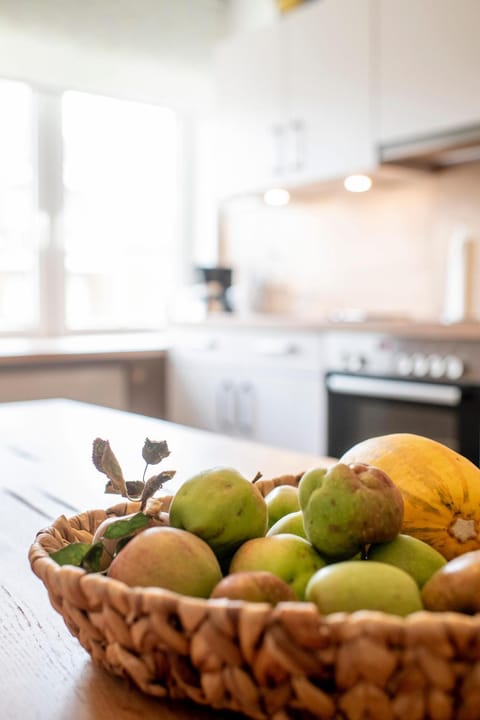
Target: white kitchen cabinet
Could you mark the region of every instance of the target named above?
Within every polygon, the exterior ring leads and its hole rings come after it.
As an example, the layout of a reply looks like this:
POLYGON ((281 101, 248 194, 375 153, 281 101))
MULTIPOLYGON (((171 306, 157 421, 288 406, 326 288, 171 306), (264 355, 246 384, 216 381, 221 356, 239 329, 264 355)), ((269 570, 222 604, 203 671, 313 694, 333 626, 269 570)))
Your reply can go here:
POLYGON ((252 33, 236 36, 224 42, 215 56, 216 84, 219 118, 218 152, 219 162, 219 194, 224 197, 238 193, 261 190, 280 185, 291 187, 311 184, 373 167, 374 156, 371 108, 370 0, 321 0, 296 10, 277 23, 252 33))
POLYGON ((293 146, 290 150, 290 164, 285 168, 290 185, 314 183, 323 180, 345 176, 354 172, 370 170, 374 163, 371 92, 370 7, 368 0, 322 0, 291 14, 286 30, 286 49, 288 60, 287 121, 293 146))
POLYGON ((313 333, 240 330, 236 332, 199 330, 194 329, 178 333, 168 354, 166 381, 167 405, 167 420, 225 434, 244 437, 266 444, 317 454, 325 452, 325 420, 321 338, 313 333))
POLYGON ((216 54, 215 71, 216 99, 219 110, 218 134, 216 147, 219 182, 218 193, 223 196, 233 195, 246 189, 255 189, 268 186, 274 183, 281 170, 282 162, 282 137, 283 127, 280 121, 283 116, 283 83, 281 37, 277 26, 268 26, 250 34, 236 36, 221 45, 216 54))
POLYGON ((382 143, 397 142, 480 124, 480 0, 375 0, 375 12, 377 16, 376 52, 375 63, 378 73, 378 89, 380 126, 379 136, 382 143))

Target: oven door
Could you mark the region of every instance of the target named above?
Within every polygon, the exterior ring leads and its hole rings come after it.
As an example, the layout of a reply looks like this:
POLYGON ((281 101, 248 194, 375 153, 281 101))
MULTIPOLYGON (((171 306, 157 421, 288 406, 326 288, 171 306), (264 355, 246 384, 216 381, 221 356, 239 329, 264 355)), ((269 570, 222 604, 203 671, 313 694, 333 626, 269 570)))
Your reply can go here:
POLYGON ((328 403, 328 455, 339 458, 348 449, 358 442, 371 437, 393 433, 406 432, 427 436, 446 445, 467 457, 478 465, 480 452, 479 446, 480 436, 480 400, 477 389, 453 384, 353 375, 338 373, 327 373, 326 380, 328 403))

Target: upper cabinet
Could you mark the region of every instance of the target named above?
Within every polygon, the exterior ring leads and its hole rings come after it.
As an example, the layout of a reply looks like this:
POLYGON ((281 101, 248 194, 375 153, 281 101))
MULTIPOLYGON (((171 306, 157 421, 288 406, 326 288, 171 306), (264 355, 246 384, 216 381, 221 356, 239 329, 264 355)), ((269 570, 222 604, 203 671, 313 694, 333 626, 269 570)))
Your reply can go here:
POLYGON ((246 35, 233 37, 218 49, 215 63, 219 126, 217 147, 220 167, 219 194, 224 196, 282 185, 293 187, 340 177, 352 172, 370 168, 374 161, 371 108, 370 15, 370 0, 319 0, 293 12, 274 25, 246 35))
POLYGON ((267 187, 280 172, 282 143, 280 119, 283 115, 283 91, 284 77, 281 41, 281 34, 276 26, 269 26, 253 33, 235 36, 218 48, 215 59, 215 79, 218 128, 216 147, 219 172, 219 194, 228 196, 240 192, 267 187))
POLYGON ((382 146, 403 146, 441 134, 447 138, 473 126, 480 126, 480 0, 317 0, 299 7, 271 26, 227 40, 218 50, 215 61, 219 127, 217 135, 219 196, 223 197, 280 186, 291 188, 342 178, 349 174, 375 170, 382 146))
POLYGON ((310 6, 292 13, 283 24, 285 50, 288 61, 288 71, 286 75, 285 132, 289 134, 290 150, 284 171, 291 185, 309 183, 336 178, 371 168, 374 162, 374 150, 372 128, 370 38, 370 10, 368 0, 319 0, 310 6))
POLYGON ((375 13, 378 19, 375 41, 378 78, 379 138, 382 143, 397 142, 480 124, 480 0, 375 0, 375 13))

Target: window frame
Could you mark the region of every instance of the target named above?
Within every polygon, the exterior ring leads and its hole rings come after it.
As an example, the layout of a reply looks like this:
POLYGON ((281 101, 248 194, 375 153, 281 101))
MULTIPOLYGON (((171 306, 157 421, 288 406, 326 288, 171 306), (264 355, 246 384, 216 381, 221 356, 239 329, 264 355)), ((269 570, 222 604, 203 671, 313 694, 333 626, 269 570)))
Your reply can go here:
POLYGON ((194 161, 194 155, 192 143, 193 131, 192 119, 189 113, 165 103, 148 101, 129 96, 113 95, 70 87, 51 88, 17 78, 1 76, 6 80, 25 83, 31 89, 33 96, 33 114, 36 190, 38 202, 38 217, 35 223, 38 254, 38 301, 39 305, 38 326, 31 329, 7 330, 0 329, 0 337, 48 337, 119 334, 161 330, 163 327, 140 326, 70 329, 65 326, 65 282, 62 222, 64 195, 63 176, 62 99, 63 93, 73 90, 103 97, 109 97, 123 101, 170 108, 175 112, 177 124, 177 158, 175 224, 173 248, 176 279, 180 285, 188 282, 190 267, 188 260, 193 251, 192 227, 186 219, 190 217, 193 206, 193 187, 189 179, 194 161))

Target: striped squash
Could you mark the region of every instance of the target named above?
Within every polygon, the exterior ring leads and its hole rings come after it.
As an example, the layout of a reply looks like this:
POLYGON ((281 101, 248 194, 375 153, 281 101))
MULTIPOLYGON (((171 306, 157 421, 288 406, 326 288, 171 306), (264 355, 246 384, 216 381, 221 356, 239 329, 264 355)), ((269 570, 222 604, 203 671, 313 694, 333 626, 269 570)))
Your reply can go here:
POLYGON ((364 462, 378 467, 386 472, 401 491, 404 499, 404 523, 402 531, 427 543, 449 559, 469 551, 480 549, 480 469, 464 457, 442 444, 425 437, 406 433, 400 433, 371 438, 359 443, 346 452, 339 461, 345 463, 364 462))

